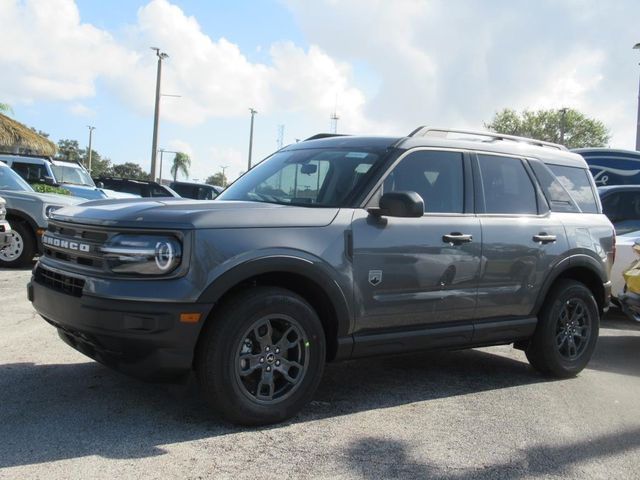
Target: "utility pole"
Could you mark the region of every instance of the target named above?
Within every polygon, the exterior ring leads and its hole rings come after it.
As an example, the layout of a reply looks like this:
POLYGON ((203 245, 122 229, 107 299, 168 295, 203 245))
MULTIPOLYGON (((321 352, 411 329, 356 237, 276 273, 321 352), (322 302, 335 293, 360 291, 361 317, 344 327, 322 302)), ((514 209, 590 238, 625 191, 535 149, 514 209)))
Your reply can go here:
POLYGON ((259 113, 253 108, 249 108, 249 110, 251 115, 250 132, 249 143, 248 164, 248 172, 251 168, 252 160, 252 149, 253 137, 254 121, 254 117, 256 113, 259 113))
MULTIPOLYGON (((637 122, 636 127, 636 150, 640 152, 640 82, 639 80, 638 102, 637 122)), ((636 43, 633 48, 634 49, 640 49, 640 43, 636 43)))
POLYGON ((157 63, 157 72, 156 87, 155 102, 154 121, 152 145, 151 167, 150 171, 152 180, 156 182, 156 158, 157 154, 159 114, 160 104, 160 99, 162 60, 168 58, 168 54, 161 52, 159 48, 155 47, 150 48, 155 51, 158 58, 157 63))
POLYGON ((283 148, 284 138, 284 132, 285 126, 286 125, 282 124, 278 126, 277 145, 277 149, 279 150, 283 148))
POLYGON ((560 145, 564 145, 565 132, 566 128, 565 119, 566 121, 566 114, 568 110, 566 107, 560 109, 561 116, 560 125, 560 145))
POLYGON ((228 167, 229 169, 229 166, 221 166, 222 174, 222 183, 223 183, 222 187, 226 187, 226 177, 225 172, 228 167))
POLYGON ((87 126, 89 130, 89 144, 88 151, 89 149, 88 156, 88 170, 90 175, 91 175, 92 167, 92 136, 93 130, 95 130, 94 126, 87 125, 87 126))

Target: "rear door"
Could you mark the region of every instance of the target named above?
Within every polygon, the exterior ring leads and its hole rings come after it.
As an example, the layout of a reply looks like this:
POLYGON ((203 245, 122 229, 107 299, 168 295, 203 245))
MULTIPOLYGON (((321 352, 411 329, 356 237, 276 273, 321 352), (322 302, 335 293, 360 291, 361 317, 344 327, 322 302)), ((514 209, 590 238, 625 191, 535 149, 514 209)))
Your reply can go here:
MULTIPOLYGON (((524 159, 496 154, 477 154, 474 166, 479 185, 476 202, 482 231, 482 272, 479 283, 477 313, 477 320, 522 317, 531 315, 543 282, 552 266, 567 249, 564 227, 557 216, 550 212, 546 201, 535 180, 533 172, 524 159)), ((475 340, 479 341, 483 331, 480 325, 475 340)))

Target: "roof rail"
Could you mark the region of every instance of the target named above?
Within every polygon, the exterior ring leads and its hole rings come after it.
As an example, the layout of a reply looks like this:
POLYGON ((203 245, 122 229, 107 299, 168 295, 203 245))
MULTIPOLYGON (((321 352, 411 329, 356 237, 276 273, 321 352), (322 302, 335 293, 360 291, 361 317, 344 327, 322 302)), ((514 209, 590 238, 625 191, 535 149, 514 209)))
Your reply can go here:
POLYGON ((310 137, 303 140, 303 141, 307 141, 325 138, 335 137, 346 136, 350 136, 345 134, 329 133, 319 133, 310 137))
POLYGON ((424 137, 428 136, 435 137, 446 137, 448 133, 452 133, 489 138, 493 141, 511 141, 530 144, 536 146, 554 148, 560 150, 569 150, 563 145, 529 138, 484 131, 479 131, 460 129, 438 128, 434 127, 420 126, 411 132, 408 137, 424 137))

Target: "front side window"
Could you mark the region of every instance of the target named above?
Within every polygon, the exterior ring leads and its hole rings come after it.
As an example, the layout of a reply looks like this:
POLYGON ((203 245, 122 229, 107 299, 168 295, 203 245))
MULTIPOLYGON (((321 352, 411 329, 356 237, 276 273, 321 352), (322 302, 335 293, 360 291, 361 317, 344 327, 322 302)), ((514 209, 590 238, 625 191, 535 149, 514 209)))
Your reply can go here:
POLYGON ((521 160, 517 158, 489 155, 478 155, 480 171, 485 203, 485 212, 492 214, 537 214, 537 203, 535 190, 531 180, 521 160))
POLYGON ((242 200, 290 205, 327 207, 332 206, 342 206, 348 197, 362 187, 372 173, 371 167, 382 159, 379 152, 359 150, 325 149, 302 149, 300 150, 281 151, 259 164, 229 187, 218 197, 222 200, 242 200))
POLYGON ((24 179, 28 182, 35 183, 41 181, 45 177, 49 175, 46 169, 43 165, 21 162, 13 162, 12 168, 24 179))
POLYGON ((406 157, 392 170, 383 183, 383 193, 395 191, 412 191, 417 193, 423 198, 426 213, 463 213, 464 197, 463 193, 464 189, 463 160, 462 154, 458 152, 447 152, 423 150, 412 153, 406 157))
POLYGON ((586 169, 576 167, 572 167, 556 165, 549 165, 549 167, 566 190, 567 190, 582 212, 589 213, 598 213, 598 208, 596 198, 589 178, 590 172, 586 169))

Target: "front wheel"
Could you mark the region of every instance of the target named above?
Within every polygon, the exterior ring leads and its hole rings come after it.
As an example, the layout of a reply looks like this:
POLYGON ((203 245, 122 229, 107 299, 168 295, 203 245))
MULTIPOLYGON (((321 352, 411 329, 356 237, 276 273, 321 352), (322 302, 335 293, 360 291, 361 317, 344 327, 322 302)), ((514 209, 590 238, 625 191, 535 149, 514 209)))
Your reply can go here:
POLYGON ((293 416, 311 399, 321 379, 325 360, 325 338, 322 325, 315 311, 303 298, 288 290, 272 287, 259 287, 239 294, 224 304, 209 322, 199 343, 196 361, 196 373, 207 400, 227 419, 235 423, 246 425, 258 425, 278 422, 293 416))
POLYGON ((592 293, 584 284, 571 280, 561 280, 554 285, 553 290, 549 295, 539 315, 538 325, 531 341, 525 352, 528 359, 532 366, 543 373, 561 378, 567 378, 577 375, 588 363, 595 349, 599 331, 599 311, 592 293))
POLYGON ((37 242, 34 233, 26 224, 19 222, 11 223, 12 231, 9 245, 0 251, 0 267, 7 267, 11 268, 29 266, 33 260, 36 253, 36 248, 37 242))

